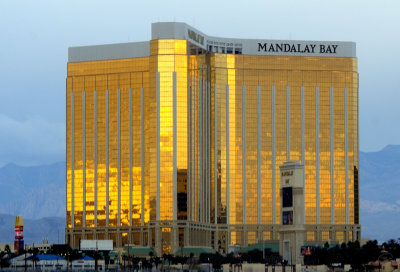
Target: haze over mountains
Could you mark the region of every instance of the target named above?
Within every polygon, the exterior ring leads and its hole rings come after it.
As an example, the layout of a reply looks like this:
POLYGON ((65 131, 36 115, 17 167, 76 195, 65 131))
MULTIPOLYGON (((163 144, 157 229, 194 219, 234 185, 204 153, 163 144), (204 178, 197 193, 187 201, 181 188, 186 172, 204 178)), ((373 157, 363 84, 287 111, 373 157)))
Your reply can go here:
MULTIPOLYGON (((23 215, 25 226, 25 243, 39 243, 44 238, 48 238, 50 242, 64 241, 65 216, 65 162, 60 162, 55 164, 31 167, 24 167, 13 164, 6 165, 0 169, 0 242, 13 241, 13 231, 15 215, 19 214, 23 215)), ((360 187, 362 236, 383 242, 389 239, 396 239, 400 237, 400 179, 400 145, 390 145, 377 152, 360 152, 360 187)))
POLYGON ((360 212, 362 228, 362 236, 381 241, 386 241, 389 239, 396 239, 400 237, 400 149, 400 145, 389 145, 377 152, 360 152, 360 191, 361 207, 360 212))
POLYGON ((24 167, 13 164, 8 164, 0 169, 0 213, 5 214, 20 214, 25 218, 39 219, 39 218, 51 216, 65 217, 65 193, 66 188, 65 181, 65 172, 66 166, 64 162, 59 162, 54 164, 48 165, 29 167, 24 167))

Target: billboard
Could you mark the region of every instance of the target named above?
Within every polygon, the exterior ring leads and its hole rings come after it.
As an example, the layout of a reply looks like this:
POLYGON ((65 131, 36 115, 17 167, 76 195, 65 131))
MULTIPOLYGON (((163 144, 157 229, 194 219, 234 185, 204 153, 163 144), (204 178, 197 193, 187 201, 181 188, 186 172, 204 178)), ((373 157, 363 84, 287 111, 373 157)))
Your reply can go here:
POLYGON ((113 240, 80 240, 80 250, 88 250, 96 251, 94 250, 103 251, 109 251, 113 250, 113 240))
POLYGON ((314 251, 315 251, 315 247, 313 246, 302 246, 301 249, 301 255, 305 256, 308 255, 313 255, 314 251))
POLYGON ((282 224, 285 225, 293 225, 293 211, 283 211, 282 216, 282 224))

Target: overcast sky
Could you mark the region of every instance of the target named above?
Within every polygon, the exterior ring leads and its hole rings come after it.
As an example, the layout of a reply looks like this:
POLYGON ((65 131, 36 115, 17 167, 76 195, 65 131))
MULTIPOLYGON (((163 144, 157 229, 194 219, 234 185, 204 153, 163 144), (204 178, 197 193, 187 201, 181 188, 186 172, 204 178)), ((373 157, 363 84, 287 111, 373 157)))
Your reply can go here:
POLYGON ((400 105, 400 71, 399 67, 400 59, 400 0, 371 1, 367 0, 347 0, 327 1, 323 0, 283 1, 211 1, 207 0, 195 1, 74 1, 37 0, 33 1, 0 0, 0 166, 12 162, 22 165, 34 165, 65 160, 65 79, 68 47, 73 46, 150 40, 151 22, 166 21, 186 22, 205 33, 213 36, 247 38, 352 41, 356 42, 360 77, 360 151, 376 151, 389 144, 400 144, 400 105))

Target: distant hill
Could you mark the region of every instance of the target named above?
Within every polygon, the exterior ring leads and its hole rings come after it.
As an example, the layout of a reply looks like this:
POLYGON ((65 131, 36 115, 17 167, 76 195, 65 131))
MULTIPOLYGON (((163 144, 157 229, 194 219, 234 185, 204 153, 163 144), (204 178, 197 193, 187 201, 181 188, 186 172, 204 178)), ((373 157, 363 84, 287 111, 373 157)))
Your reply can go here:
MULTIPOLYGON (((64 231, 65 221, 65 162, 60 162, 55 164, 31 167, 25 167, 9 164, 0 169, 0 241, 4 241, 5 237, 13 238, 12 230, 16 214, 21 214, 26 222, 26 231, 25 236, 27 240, 32 238, 34 242, 41 242, 42 238, 47 237, 56 243, 58 231, 64 231), (28 224, 32 224, 30 229, 28 224), (33 231, 30 235, 28 231, 33 231)), ((383 241, 393 238, 397 240, 400 236, 400 145, 390 145, 377 152, 360 152, 360 187, 362 236, 383 241)))
MULTIPOLYGON (((46 238, 51 243, 64 243, 65 237, 65 218, 57 217, 47 217, 40 219, 23 219, 24 223, 24 238, 25 244, 42 243, 42 240, 46 238)), ((0 242, 13 242, 15 233, 14 234, 15 215, 0 214, 0 242)))

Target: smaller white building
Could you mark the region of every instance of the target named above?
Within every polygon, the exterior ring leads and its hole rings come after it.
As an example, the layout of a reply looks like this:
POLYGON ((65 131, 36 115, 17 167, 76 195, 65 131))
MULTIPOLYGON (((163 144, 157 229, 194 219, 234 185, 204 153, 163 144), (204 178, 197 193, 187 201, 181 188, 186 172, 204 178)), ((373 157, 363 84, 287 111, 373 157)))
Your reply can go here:
POLYGON ((10 267, 16 270, 25 270, 25 266, 28 269, 39 269, 42 271, 46 271, 65 270, 67 267, 67 261, 63 258, 57 255, 45 254, 31 255, 33 254, 22 254, 11 259, 10 260, 10 267))

